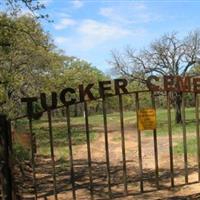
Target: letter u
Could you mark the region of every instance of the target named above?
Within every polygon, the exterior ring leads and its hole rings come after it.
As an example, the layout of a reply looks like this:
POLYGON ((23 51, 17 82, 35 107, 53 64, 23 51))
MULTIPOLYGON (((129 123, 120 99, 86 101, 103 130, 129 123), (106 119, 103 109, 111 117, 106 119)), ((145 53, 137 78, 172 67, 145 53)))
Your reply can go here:
POLYGON ((45 93, 41 93, 40 96, 41 104, 43 108, 43 109, 47 110, 56 108, 57 106, 57 93, 56 92, 52 92, 51 95, 52 100, 51 105, 47 105, 47 101, 46 94, 45 93))

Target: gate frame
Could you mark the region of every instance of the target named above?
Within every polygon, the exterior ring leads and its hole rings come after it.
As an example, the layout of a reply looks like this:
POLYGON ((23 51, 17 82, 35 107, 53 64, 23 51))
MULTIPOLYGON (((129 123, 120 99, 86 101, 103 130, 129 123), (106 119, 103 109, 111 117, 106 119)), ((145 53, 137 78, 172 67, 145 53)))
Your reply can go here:
POLYGON ((2 185, 2 196, 3 200, 15 200, 16 198, 16 194, 14 191, 13 183, 14 183, 13 179, 12 170, 12 146, 11 126, 11 121, 7 119, 6 115, 0 114, 0 143, 2 147, 2 157, 3 159, 0 164, 2 165, 1 168, 0 172, 2 180, 1 179, 2 185))
MULTIPOLYGON (((3 177, 6 183, 4 193, 5 197, 4 200, 12 200, 16 199, 16 192, 14 182, 14 177, 12 171, 12 146, 11 125, 11 121, 7 119, 6 115, 0 115, 0 143, 3 147, 3 155, 4 161, 3 166, 5 170, 3 172, 3 177)), ((174 180, 174 171, 173 146, 171 118, 171 106, 170 93, 174 91, 166 91, 162 90, 163 94, 166 96, 166 103, 168 127, 169 150, 170 166, 170 170, 171 188, 175 187, 174 180)), ((56 108, 56 109, 66 107, 67 129, 67 135, 68 139, 71 175, 72 187, 72 193, 73 199, 76 199, 76 184, 74 178, 73 160, 73 156, 71 138, 70 111, 70 106, 63 105, 56 108)), ((123 164, 124 194, 125 196, 129 195, 127 189, 127 183, 125 150, 124 135, 123 112, 123 104, 122 95, 127 95, 125 92, 124 94, 110 95, 113 96, 118 96, 119 98, 120 123, 121 127, 122 152, 123 164)), ((109 154, 107 122, 106 102, 106 98, 98 98, 101 99, 103 110, 103 119, 105 139, 106 162, 107 166, 107 170, 108 192, 110 198, 112 198, 112 194, 110 178, 109 154)), ((76 102, 75 104, 83 103, 85 114, 85 128, 87 140, 88 160, 88 169, 89 171, 91 199, 95 198, 93 192, 92 175, 92 165, 90 148, 89 127, 88 116, 87 103, 89 100, 82 102, 76 102)), ((198 175, 200 179, 200 153, 199 118, 199 98, 198 93, 190 92, 182 92, 185 93, 189 93, 194 95, 195 103, 196 119, 197 149, 198 171, 198 175)), ((55 166, 54 160, 52 130, 51 111, 55 109, 46 110, 40 113, 46 112, 48 114, 49 130, 51 146, 51 153, 53 169, 54 187, 54 195, 57 199, 56 187, 55 166)), ((156 129, 153 130, 154 153, 155 159, 155 181, 157 189, 160 189, 159 180, 160 179, 159 174, 158 151, 157 144, 157 134, 156 129)), ((139 91, 130 92, 127 94, 134 94, 136 106, 135 104, 136 117, 138 118, 138 110, 140 109, 139 98, 139 93, 146 92, 150 94, 152 107, 156 110, 155 95, 155 91, 148 90, 139 91)), ((143 179, 142 153, 141 144, 141 132, 137 126, 138 136, 138 153, 140 173, 140 193, 144 192, 143 179)), ((187 157, 187 150, 184 145, 185 154, 184 153, 185 179, 185 184, 188 185, 188 173, 187 166, 188 168, 187 157)), ((35 140, 34 135, 32 131, 32 116, 25 115, 15 119, 20 119, 28 116, 29 121, 29 125, 31 133, 32 139, 31 138, 32 144, 35 140)), ((185 116, 183 116, 183 140, 184 144, 187 142, 186 131, 185 116)), ((34 149, 32 146, 32 164, 34 168, 34 149)), ((185 99, 183 99, 183 106, 182 111, 185 115, 185 99)), ((37 193, 36 198, 37 200, 37 193)))

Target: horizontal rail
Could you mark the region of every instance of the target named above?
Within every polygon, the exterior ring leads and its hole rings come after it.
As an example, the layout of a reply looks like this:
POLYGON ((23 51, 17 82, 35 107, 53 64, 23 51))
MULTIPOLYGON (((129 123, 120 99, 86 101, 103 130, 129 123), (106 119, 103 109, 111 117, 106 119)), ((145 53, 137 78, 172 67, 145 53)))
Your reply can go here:
MULTIPOLYGON (((152 92, 149 90, 142 90, 140 91, 134 91, 126 93, 119 94, 115 95, 117 94, 111 94, 107 97, 103 97, 105 98, 108 98, 117 96, 122 95, 128 95, 138 93, 152 92)), ((72 104, 70 104, 70 106, 73 105, 82 103, 86 102, 95 101, 100 101, 98 100, 102 101, 102 97, 97 97, 95 100, 91 100, 77 101, 72 104)), ((11 119, 11 121, 22 119, 30 116, 26 114, 27 115, 24 115, 11 119)), ((60 105, 62 106, 57 106, 56 108, 52 108, 49 110, 53 111, 51 110, 56 110, 61 108, 65 108, 67 106, 65 105, 60 105)), ((33 114, 42 114, 46 112, 47 112, 47 110, 43 110, 43 111, 35 113, 33 114)), ((163 90, 162 92, 164 92, 163 90)))
MULTIPOLYGON (((109 98, 121 95, 129 95, 138 93, 142 93, 153 92, 150 90, 140 90, 138 91, 134 91, 126 93, 116 94, 109 94, 109 96, 103 98, 109 98)), ((90 99, 82 101, 77 101, 72 104, 69 105, 69 106, 82 103, 86 102, 95 101, 102 101, 102 97, 98 97, 94 100, 88 100, 90 99)), ((13 121, 21 119, 28 117, 31 117, 27 114, 14 118, 12 118, 9 120, 13 121)), ((61 105, 50 109, 51 111, 59 109, 64 108, 67 106, 65 105, 61 105)), ((161 89, 158 91, 154 91, 154 95, 156 93, 164 93, 162 94, 166 95, 166 91, 161 89)), ((36 115, 41 115, 46 112, 47 112, 47 110, 43 110, 43 111, 35 113, 32 113, 36 115)), ((184 93, 199 94, 192 91, 185 91, 187 92, 182 92, 180 93, 184 93)), ((175 90, 174 92, 176 92, 175 90)))

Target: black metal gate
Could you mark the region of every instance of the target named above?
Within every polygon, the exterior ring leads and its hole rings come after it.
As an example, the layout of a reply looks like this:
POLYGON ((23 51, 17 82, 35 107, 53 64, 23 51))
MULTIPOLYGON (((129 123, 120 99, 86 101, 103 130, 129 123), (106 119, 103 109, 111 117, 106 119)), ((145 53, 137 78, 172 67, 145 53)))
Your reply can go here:
MULTIPOLYGON (((168 141, 168 146, 158 146, 158 139, 157 130, 155 129, 149 133, 152 138, 152 145, 154 165, 154 170, 144 169, 143 165, 145 158, 142 151, 146 148, 143 143, 143 134, 138 127, 138 123, 133 124, 133 134, 137 133, 136 138, 137 148, 134 147, 133 157, 133 161, 127 160, 127 151, 133 151, 130 146, 126 147, 126 128, 124 124, 123 99, 126 95, 132 96, 135 106, 134 113, 136 120, 138 117, 138 112, 142 106, 140 104, 143 93, 149 93, 150 108, 156 109, 157 98, 161 95, 151 91, 139 91, 127 94, 121 94, 113 96, 118 101, 118 113, 119 120, 116 120, 116 127, 119 123, 121 158, 113 164, 111 161, 115 155, 110 156, 112 152, 110 145, 109 137, 112 133, 108 126, 108 102, 110 97, 102 99, 98 99, 102 108, 102 115, 99 115, 102 119, 104 143, 104 155, 101 160, 93 160, 92 156, 93 154, 91 146, 91 129, 89 117, 93 117, 88 113, 88 101, 77 103, 82 105, 84 115, 82 118, 84 124, 85 146, 87 154, 87 158, 81 159, 82 150, 78 149, 74 146, 72 138, 74 130, 72 124, 71 110, 73 105, 57 108, 63 110, 65 118, 61 123, 66 124, 66 132, 65 130, 67 145, 65 165, 56 158, 55 153, 55 145, 54 130, 57 128, 53 126, 55 110, 46 110, 42 119, 48 126, 48 134, 49 156, 45 156, 41 157, 40 152, 38 152, 38 135, 34 130, 34 119, 27 116, 13 120, 15 122, 22 119, 28 119, 28 130, 30 142, 30 153, 31 157, 30 162, 24 161, 25 169, 23 176, 28 175, 22 178, 16 172, 16 168, 20 168, 18 161, 11 159, 12 153, 11 130, 9 121, 3 115, 0 119, 1 135, 1 140, 4 151, 3 154, 2 171, 4 184, 4 195, 5 199, 12 199, 12 190, 21 198, 46 199, 49 197, 53 199, 108 199, 141 193, 145 191, 162 189, 164 187, 176 187, 175 177, 180 176, 184 177, 184 184, 192 183, 188 179, 190 172, 188 163, 187 140, 187 126, 185 110, 186 101, 185 101, 187 93, 182 93, 182 129, 183 151, 183 174, 177 173, 174 163, 173 140, 173 132, 171 114, 172 103, 170 99, 171 92, 162 92, 162 97, 165 98, 166 105, 164 105, 166 113, 165 117, 168 133, 166 138, 168 141), (168 149, 169 166, 164 170, 160 168, 159 157, 159 153, 164 148, 168 149), (18 187, 21 180, 21 188, 18 187), (148 183, 146 189, 144 183, 148 183), (46 115, 47 121, 44 120, 46 115), (76 151, 76 156, 73 155, 76 151), (12 188, 15 184, 15 189, 12 188), (137 165, 136 167, 133 162, 137 165)), ((200 152, 199 129, 199 98, 197 93, 190 93, 194 102, 194 126, 196 126, 196 132, 197 158, 195 171, 198 176, 196 181, 200 181, 200 152)))

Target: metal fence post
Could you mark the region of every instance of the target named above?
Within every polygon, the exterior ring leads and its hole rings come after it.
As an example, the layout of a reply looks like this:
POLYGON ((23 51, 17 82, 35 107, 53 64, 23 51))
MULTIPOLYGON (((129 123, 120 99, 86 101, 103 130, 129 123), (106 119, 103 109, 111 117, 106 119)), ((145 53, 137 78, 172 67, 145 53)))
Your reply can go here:
POLYGON ((12 175, 11 167, 10 163, 12 146, 11 139, 11 130, 10 121, 7 120, 6 115, 4 115, 0 114, 0 144, 2 149, 0 154, 1 160, 1 172, 3 180, 2 179, 3 183, 3 199, 6 200, 13 200, 14 198, 13 192, 12 175))

